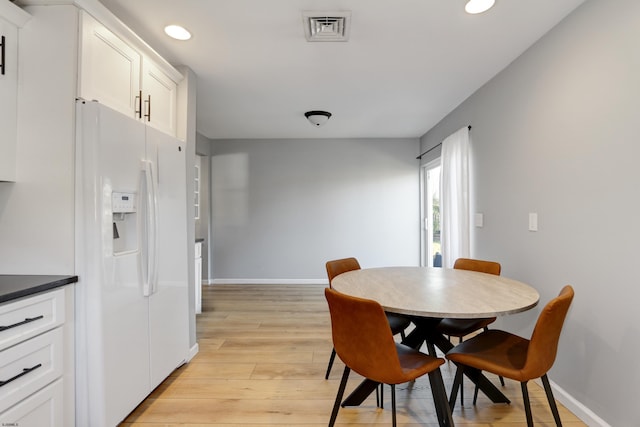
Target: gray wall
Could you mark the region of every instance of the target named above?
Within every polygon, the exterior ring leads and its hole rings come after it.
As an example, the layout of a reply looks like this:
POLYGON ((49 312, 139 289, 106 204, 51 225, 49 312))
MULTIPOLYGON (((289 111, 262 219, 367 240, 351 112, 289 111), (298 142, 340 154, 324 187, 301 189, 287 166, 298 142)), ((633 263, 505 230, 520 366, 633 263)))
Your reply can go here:
MULTIPOLYGON (((640 115, 640 3, 636 0, 592 0, 587 2, 504 71, 482 88, 422 138, 422 149, 434 146, 450 133, 467 124, 472 125, 474 211, 484 213, 484 227, 474 229, 473 256, 501 261, 504 275, 528 282, 540 291, 542 304, 555 296, 563 285, 572 283, 577 293, 565 327, 556 364, 549 377, 562 389, 611 425, 618 426, 637 425, 637 389, 640 373, 636 360, 640 351, 637 311, 639 242, 640 180, 638 127, 640 115), (539 214, 539 231, 530 233, 527 229, 529 211, 539 214)), ((501 318, 503 327, 525 334, 530 333, 537 312, 501 318)))
POLYGON ((211 230, 210 203, 210 158, 211 144, 209 139, 198 133, 197 140, 196 152, 200 159, 200 218, 195 221, 195 237, 204 239, 202 246, 202 279, 204 283, 211 277, 209 257, 209 249, 211 238, 210 234, 211 230))
POLYGON ((195 221, 196 231, 196 237, 204 239, 202 246, 202 278, 204 282, 209 278, 209 268, 208 255, 209 251, 210 209, 210 156, 198 155, 200 159, 200 217, 195 221))
POLYGON ((419 265, 419 178, 417 157, 419 145, 418 139, 331 140, 273 140, 215 141, 212 154, 211 179, 213 238, 213 272, 216 282, 233 281, 327 281, 324 264, 327 260, 355 255, 363 266, 398 265, 419 265))

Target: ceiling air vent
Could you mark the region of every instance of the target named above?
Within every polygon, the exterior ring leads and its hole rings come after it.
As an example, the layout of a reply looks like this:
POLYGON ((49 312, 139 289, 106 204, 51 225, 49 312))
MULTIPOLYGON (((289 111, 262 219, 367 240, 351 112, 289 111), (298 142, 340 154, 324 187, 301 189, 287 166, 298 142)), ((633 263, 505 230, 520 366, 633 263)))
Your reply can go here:
POLYGON ((303 21, 305 29, 305 35, 308 41, 332 42, 339 41, 347 41, 349 36, 351 12, 303 12, 303 21))

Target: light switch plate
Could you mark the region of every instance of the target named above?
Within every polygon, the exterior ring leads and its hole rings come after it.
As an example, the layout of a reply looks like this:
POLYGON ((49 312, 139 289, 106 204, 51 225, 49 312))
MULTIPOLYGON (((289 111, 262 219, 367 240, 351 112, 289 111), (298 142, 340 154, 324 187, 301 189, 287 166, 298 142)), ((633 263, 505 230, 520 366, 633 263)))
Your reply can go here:
POLYGON ((533 232, 538 231, 538 217, 537 213, 529 213, 529 223, 528 230, 533 232))
POLYGON ((474 221, 475 227, 480 228, 482 228, 484 224, 483 223, 483 213, 476 213, 474 217, 474 221))

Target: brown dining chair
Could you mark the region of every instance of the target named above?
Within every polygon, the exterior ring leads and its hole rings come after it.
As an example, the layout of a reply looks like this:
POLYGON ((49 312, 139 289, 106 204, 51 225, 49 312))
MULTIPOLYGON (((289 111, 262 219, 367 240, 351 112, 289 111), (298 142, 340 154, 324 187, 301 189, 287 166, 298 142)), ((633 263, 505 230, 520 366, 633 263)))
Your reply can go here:
MULTIPOLYGON (((444 318, 436 327, 437 331, 450 337, 457 337, 460 343, 464 337, 481 329, 488 330, 488 325, 496 321, 496 317, 488 318, 464 319, 444 318)), ((473 271, 496 275, 500 275, 501 271, 501 264, 496 262, 466 258, 458 258, 454 264, 454 269, 473 271)), ((460 387, 460 401, 462 406, 464 398, 463 386, 461 382, 460 387)), ((476 405, 478 390, 476 386, 474 393, 473 404, 476 405)), ((504 379, 500 376, 500 382, 504 387, 504 379)))
POLYGON ((493 373, 520 382, 522 391, 528 427, 533 426, 533 422, 527 386, 529 380, 541 378, 552 413, 557 426, 562 425, 547 375, 555 360, 559 339, 566 316, 574 296, 574 289, 567 284, 560 292, 558 296, 550 301, 541 312, 539 316, 530 339, 526 339, 502 330, 493 330, 485 331, 453 348, 445 356, 458 365, 449 402, 451 407, 455 404, 456 394, 464 372, 470 368, 493 373))
POLYGON ((392 415, 392 425, 396 427, 396 402, 395 385, 412 381, 428 373, 431 384, 435 405, 445 412, 442 416, 445 425, 453 426, 451 414, 446 398, 446 392, 439 367, 444 363, 444 359, 431 356, 399 343, 395 342, 384 311, 376 301, 346 295, 325 287, 325 296, 328 302, 331 319, 332 337, 335 350, 345 366, 329 422, 329 427, 334 426, 350 372, 352 370, 370 380, 391 385, 392 415))
MULTIPOLYGON (((326 269, 330 288, 333 278, 341 274, 349 271, 358 270, 361 268, 356 258, 351 257, 326 262, 326 269)), ((404 331, 411 323, 409 319, 405 317, 391 313, 386 313, 388 322, 393 335, 400 334, 403 340, 405 337, 404 331)), ((332 349, 332 351, 324 379, 328 379, 335 359, 336 353, 335 349, 332 349)))

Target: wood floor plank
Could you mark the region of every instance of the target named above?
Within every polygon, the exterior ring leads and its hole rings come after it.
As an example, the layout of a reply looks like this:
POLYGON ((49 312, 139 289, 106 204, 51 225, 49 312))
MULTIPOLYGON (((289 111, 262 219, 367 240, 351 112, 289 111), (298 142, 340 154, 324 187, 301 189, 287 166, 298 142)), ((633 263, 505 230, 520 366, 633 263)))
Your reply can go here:
MULTIPOLYGON (((200 351, 190 363, 179 368, 124 420, 121 427, 213 427, 326 427, 344 365, 337 359, 328 381, 323 379, 332 347, 329 316, 322 285, 203 285, 203 313, 197 317, 197 334, 200 351)), ((525 416, 519 384, 508 380, 506 386, 500 388, 512 401, 511 405, 495 404, 481 394, 476 406, 472 405, 473 385, 465 380, 465 402, 462 406, 457 402, 453 415, 456 425, 468 427, 526 427, 525 416)), ((429 380, 423 377, 414 382, 397 386, 398 427, 437 427, 429 380)), ((357 408, 340 408, 336 426, 391 425, 390 390, 385 386, 385 409, 377 408, 374 394, 357 408)), ((555 426, 544 392, 537 384, 530 383, 529 388, 535 426, 555 426)), ((581 427, 586 425, 565 408, 558 405, 564 427, 581 427)), ((450 389, 455 371, 455 365, 446 364, 441 367, 446 389, 450 389)), ((354 388, 362 378, 353 373, 347 386, 347 393, 354 388)), ((498 385, 497 376, 487 376, 498 385)))
POLYGON ((171 377, 204 378, 225 379, 229 378, 240 379, 249 379, 255 369, 255 363, 213 363, 203 358, 196 357, 187 365, 173 372, 171 377))

